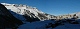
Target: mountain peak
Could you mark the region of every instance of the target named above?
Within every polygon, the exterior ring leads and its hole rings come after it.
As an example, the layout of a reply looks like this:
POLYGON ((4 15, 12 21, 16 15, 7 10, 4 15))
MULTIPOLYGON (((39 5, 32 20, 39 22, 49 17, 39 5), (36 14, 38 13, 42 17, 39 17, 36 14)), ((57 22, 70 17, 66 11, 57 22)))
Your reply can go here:
MULTIPOLYGON (((23 16, 26 16, 25 19, 26 17, 37 18, 41 20, 48 20, 54 18, 54 16, 52 15, 50 15, 38 10, 36 7, 33 7, 21 4, 17 5, 19 4, 14 4, 4 3, 0 3, 2 4, 9 10, 14 12, 23 16)), ((12 13, 13 15, 17 17, 16 15, 12 13)), ((18 17, 22 18, 19 16, 18 16, 18 17)))
MULTIPOLYGON (((20 4, 18 5, 18 4, 0 3, 3 4, 9 10, 14 12, 20 15, 22 15, 24 17, 25 16, 25 17, 27 19, 28 17, 31 17, 31 18, 37 18, 40 19, 42 21, 42 20, 49 20, 49 19, 60 19, 61 18, 61 16, 54 16, 54 15, 51 15, 38 10, 36 7, 27 6, 27 5, 20 4)), ((62 15, 63 16, 62 19, 65 17, 66 18, 67 16, 72 16, 68 14, 68 15, 62 15)), ((12 14, 17 17, 15 14, 12 14)), ((22 18, 19 16, 20 18, 22 18)), ((72 15, 73 16, 74 14, 72 15)), ((79 14, 79 13, 78 13, 79 14)), ((70 17, 69 17, 70 18, 70 17)), ((71 17, 72 18, 72 17, 71 17)))

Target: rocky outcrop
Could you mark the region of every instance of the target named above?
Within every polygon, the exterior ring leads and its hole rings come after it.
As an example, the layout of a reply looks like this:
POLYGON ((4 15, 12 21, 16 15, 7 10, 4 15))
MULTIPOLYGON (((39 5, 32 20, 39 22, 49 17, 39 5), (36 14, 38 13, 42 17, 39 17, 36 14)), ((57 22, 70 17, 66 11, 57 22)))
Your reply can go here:
POLYGON ((56 19, 78 19, 79 17, 75 14, 68 14, 66 15, 61 15, 56 17, 56 19))

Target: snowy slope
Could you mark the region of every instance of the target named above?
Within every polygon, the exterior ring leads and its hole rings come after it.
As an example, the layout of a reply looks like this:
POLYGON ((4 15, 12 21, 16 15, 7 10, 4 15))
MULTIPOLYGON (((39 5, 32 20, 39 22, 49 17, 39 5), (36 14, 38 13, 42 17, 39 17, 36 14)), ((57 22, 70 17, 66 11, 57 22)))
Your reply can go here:
MULTIPOLYGON (((50 15, 38 10, 38 9, 36 9, 36 7, 30 7, 30 6, 26 6, 26 5, 16 5, 16 4, 0 3, 3 4, 10 12, 13 16, 22 21, 22 22, 25 22, 25 23, 19 26, 19 25, 17 29, 80 29, 79 27, 80 27, 80 20, 75 21, 75 19, 66 19, 66 20, 65 19, 61 19, 61 20, 54 20, 56 16, 50 15), (25 22, 27 18, 28 19, 29 18, 29 19, 32 19, 32 21, 36 18, 40 19, 41 21, 35 21, 35 22, 32 22, 30 23, 30 22, 25 22), (53 19, 53 20, 49 20, 49 19, 53 19), (29 15, 27 16, 27 15, 29 15), (28 17, 28 16, 30 16, 28 17), (26 16, 26 17, 25 16, 26 16), (30 17, 30 18, 29 17, 30 17), (45 20, 45 21, 44 21, 45 20)), ((80 13, 79 12, 78 13, 73 13, 80 17, 80 13)))
POLYGON ((46 21, 38 21, 30 23, 28 21, 27 23, 20 26, 19 27, 18 29, 46 29, 46 25, 51 22, 52 23, 54 24, 54 21, 48 20, 46 21))
POLYGON ((76 13, 76 14, 79 18, 80 20, 80 12, 76 13))
POLYGON ((80 12, 75 12, 77 13, 71 13, 71 15, 75 14, 77 14, 75 15, 79 17, 78 19, 80 19, 80 13, 80 12))
POLYGON ((58 26, 55 28, 53 29, 80 29, 80 24, 64 24, 66 25, 58 26))
POLYGON ((12 11, 9 12, 13 15, 13 16, 17 18, 23 22, 26 20, 22 15, 17 14, 12 11))
MULTIPOLYGON (((4 6, 8 9, 11 9, 13 11, 17 13, 17 12, 23 13, 24 11, 24 9, 31 11, 30 12, 35 14, 36 15, 39 13, 44 13, 40 11, 38 11, 35 7, 25 6, 20 5, 17 7, 18 6, 13 6, 17 4, 12 4, 4 3, 0 3, 4 5, 6 5, 4 6), (9 6, 5 6, 7 5, 9 5, 9 6), (21 11, 22 12, 20 12, 20 11, 21 11), (38 13, 37 14, 37 12, 38 12, 38 13)), ((22 14, 21 13, 21 15, 22 15, 22 14)))
MULTIPOLYGON (((20 28, 17 29, 80 29, 80 23, 78 24, 72 24, 67 21, 68 22, 56 21, 49 20, 45 21, 39 21, 30 23, 28 22, 18 27, 20 28), (52 24, 51 25, 51 23, 52 23, 52 24), (58 23, 60 24, 57 24, 58 23)), ((64 19, 63 21, 65 21, 64 19)), ((80 22, 80 21, 79 20, 79 22, 80 22)))
POLYGON ((13 16, 23 21, 27 20, 21 15, 18 15, 21 13, 17 14, 17 13, 21 11, 20 10, 14 6, 13 5, 15 4, 10 4, 2 3, 0 4, 7 5, 11 5, 9 6, 4 6, 11 12, 9 13, 13 14, 13 16))
MULTIPOLYGON (((43 12, 38 10, 36 7, 33 7, 25 5, 19 4, 21 5, 16 4, 12 4, 4 3, 0 3, 2 4, 9 10, 10 10, 18 14, 26 16, 24 15, 27 14, 28 16, 40 19, 42 22, 42 20, 46 20, 47 18, 47 20, 52 19, 54 19, 54 16, 52 15, 48 15, 50 14, 46 15, 46 13, 43 12), (30 14, 33 13, 33 15, 30 14)), ((14 14, 13 13, 13 15, 14 15, 14 14)), ((18 17, 18 19, 19 19, 19 18, 18 17)))
POLYGON ((14 17, 4 5, 0 4, 0 29, 12 28, 10 29, 18 27, 20 25, 24 23, 20 20, 14 17))

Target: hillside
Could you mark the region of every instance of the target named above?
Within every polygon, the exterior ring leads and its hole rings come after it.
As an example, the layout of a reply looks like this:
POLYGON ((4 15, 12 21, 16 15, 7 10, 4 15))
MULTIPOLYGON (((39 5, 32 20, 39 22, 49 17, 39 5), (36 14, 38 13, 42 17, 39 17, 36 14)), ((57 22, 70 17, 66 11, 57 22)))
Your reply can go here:
POLYGON ((29 5, 16 4, 2 3, 0 5, 0 29, 80 29, 79 26, 80 28, 80 12, 68 14, 65 15, 61 15, 57 16, 48 14, 43 12, 39 10, 35 7, 27 6, 29 5))

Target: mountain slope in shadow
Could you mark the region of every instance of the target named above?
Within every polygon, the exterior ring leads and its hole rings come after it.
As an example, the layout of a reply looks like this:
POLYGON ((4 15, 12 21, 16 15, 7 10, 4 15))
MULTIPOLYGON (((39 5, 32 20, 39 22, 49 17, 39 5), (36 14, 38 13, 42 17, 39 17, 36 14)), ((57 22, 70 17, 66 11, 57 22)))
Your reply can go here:
POLYGON ((10 28, 13 29, 18 28, 16 27, 20 25, 24 23, 20 20, 14 17, 7 9, 4 5, 0 4, 0 29, 10 28))

